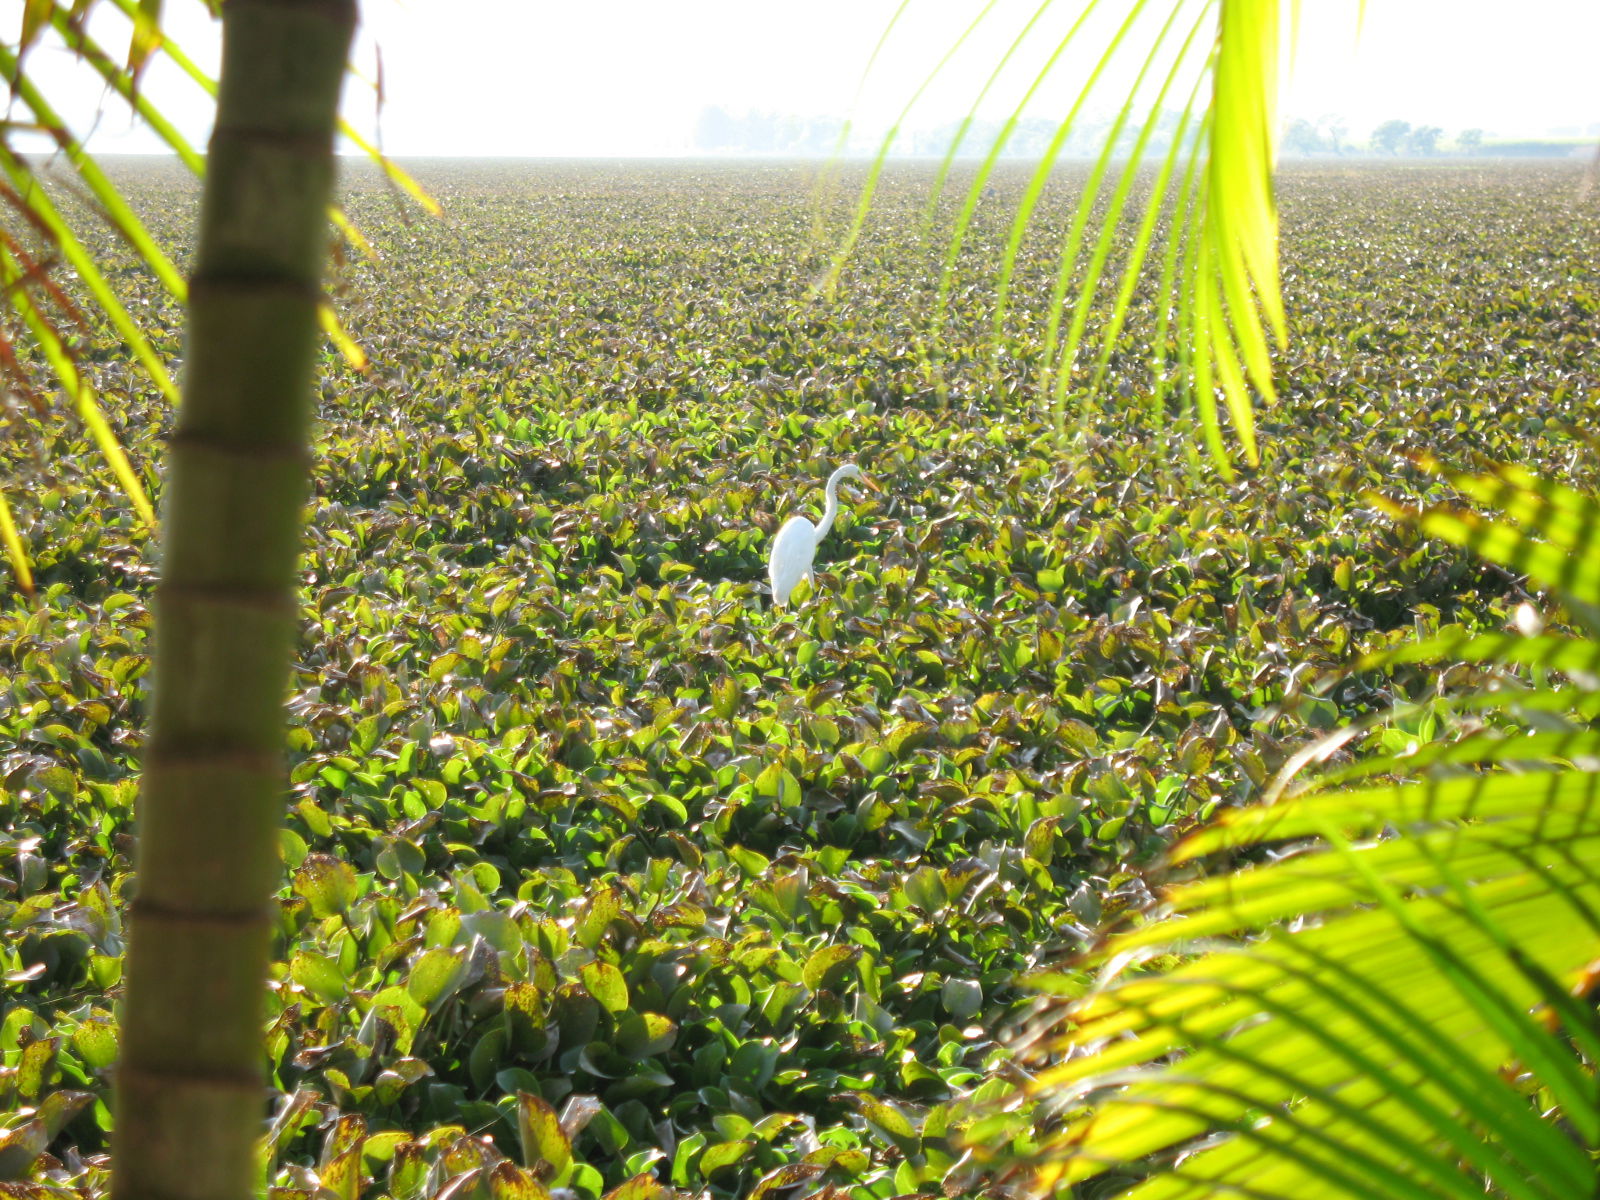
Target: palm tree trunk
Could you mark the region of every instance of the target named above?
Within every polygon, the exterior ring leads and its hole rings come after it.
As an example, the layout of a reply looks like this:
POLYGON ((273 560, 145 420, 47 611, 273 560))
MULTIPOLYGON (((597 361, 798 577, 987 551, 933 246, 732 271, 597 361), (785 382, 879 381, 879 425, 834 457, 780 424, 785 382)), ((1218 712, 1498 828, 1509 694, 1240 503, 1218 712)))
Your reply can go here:
POLYGON ((326 214, 334 172, 331 140, 355 14, 355 0, 227 0, 223 7, 223 67, 190 294, 184 387, 164 485, 161 580, 156 592, 155 691, 139 813, 138 895, 133 904, 113 1151, 115 1200, 247 1200, 261 1189, 256 1148, 264 1114, 262 1019, 284 788, 284 695, 297 622, 296 569, 307 484, 312 381, 319 340, 316 317, 329 234, 326 214))

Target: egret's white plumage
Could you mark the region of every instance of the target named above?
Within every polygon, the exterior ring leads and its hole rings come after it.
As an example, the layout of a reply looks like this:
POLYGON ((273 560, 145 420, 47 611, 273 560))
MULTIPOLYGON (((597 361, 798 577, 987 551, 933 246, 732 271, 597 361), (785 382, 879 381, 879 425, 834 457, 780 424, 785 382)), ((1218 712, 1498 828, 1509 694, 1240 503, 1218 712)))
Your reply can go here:
POLYGON ((821 522, 815 526, 803 516, 793 515, 782 525, 772 543, 769 564, 769 575, 774 605, 786 605, 790 594, 801 578, 813 579, 813 561, 818 544, 831 528, 838 513, 838 487, 847 478, 861 476, 862 472, 855 464, 845 464, 836 469, 826 483, 826 506, 821 522))

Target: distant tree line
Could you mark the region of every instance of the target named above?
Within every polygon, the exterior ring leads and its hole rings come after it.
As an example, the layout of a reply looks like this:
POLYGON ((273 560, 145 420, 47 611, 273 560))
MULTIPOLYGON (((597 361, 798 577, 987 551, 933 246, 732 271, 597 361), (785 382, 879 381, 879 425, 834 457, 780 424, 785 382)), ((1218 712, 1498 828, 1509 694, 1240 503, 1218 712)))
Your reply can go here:
MULTIPOLYGON (((842 118, 750 111, 735 113, 717 105, 702 109, 694 133, 694 149, 711 153, 825 155, 836 152, 845 123, 842 118)), ((1000 137, 1004 123, 993 120, 974 120, 963 133, 959 121, 904 132, 890 152, 896 155, 942 156, 959 137, 958 154, 984 156, 1000 137)), ((1002 152, 1007 158, 1038 159, 1046 153, 1060 128, 1055 119, 1023 118, 1012 127, 1002 152)), ((1087 157, 1099 155, 1115 124, 1110 118, 1085 118, 1077 121, 1060 149, 1066 157, 1087 157)), ((1178 111, 1161 112, 1146 144, 1146 154, 1160 154, 1169 148, 1182 118, 1178 111)), ((855 134, 843 149, 848 154, 875 154, 879 146, 874 136, 855 134)), ((1129 121, 1116 138, 1116 151, 1129 153, 1140 135, 1140 126, 1129 121)), ((1199 133, 1191 126, 1190 139, 1199 133)))
MULTIPOLYGON (((1535 139, 1523 142, 1485 141, 1485 130, 1471 127, 1448 137, 1442 127, 1389 118, 1371 130, 1365 141, 1351 138, 1347 120, 1335 113, 1314 120, 1295 118, 1284 131, 1280 147, 1286 156, 1373 155, 1389 157, 1425 157, 1441 155, 1564 155, 1584 139, 1535 139)), ((735 112, 721 106, 703 108, 694 128, 693 149, 712 154, 826 156, 842 151, 848 155, 875 154, 879 148, 876 134, 855 130, 840 147, 847 123, 842 117, 759 111, 735 112)), ((997 142, 1004 126, 999 120, 974 120, 963 132, 959 121, 903 131, 891 150, 892 155, 942 156, 959 137, 958 155, 983 156, 997 142)), ((1011 127, 1002 152, 1006 158, 1037 160, 1047 153, 1060 128, 1054 119, 1024 118, 1011 127)), ((1111 138, 1114 121, 1108 117, 1084 115, 1075 123, 1059 150, 1067 158, 1096 157, 1111 138)), ((1176 111, 1159 112, 1145 147, 1146 154, 1161 155, 1171 146, 1181 119, 1176 111)), ((1115 154, 1130 154, 1141 133, 1141 125, 1130 121, 1118 132, 1113 144, 1115 154)), ((1199 132, 1191 127, 1190 139, 1199 132)))
POLYGON ((832 117, 800 116, 770 112, 732 113, 718 105, 703 109, 697 122, 694 137, 695 148, 703 151, 769 154, 825 155, 835 151, 845 121, 832 117))
MULTIPOLYGON (((955 120, 938 127, 915 132, 898 151, 927 156, 943 155, 957 138, 961 138, 958 154, 984 156, 999 138, 1004 126, 1000 121, 974 120, 962 136, 961 123, 955 120)), ((1060 129, 1056 119, 1024 118, 1015 123, 1002 150, 1003 157, 1037 160, 1046 154, 1060 129)), ((1075 122, 1062 144, 1060 153, 1070 158, 1097 157, 1111 140, 1115 121, 1105 117, 1084 117, 1075 122)), ((1178 133, 1182 114, 1170 109, 1158 113, 1143 152, 1154 156, 1165 153, 1178 133)), ((1119 155, 1131 153, 1141 134, 1142 125, 1130 120, 1118 131, 1113 143, 1113 153, 1119 155)), ((1192 142, 1198 135, 1198 125, 1193 124, 1187 138, 1192 142)))
POLYGON ((1348 128, 1342 117, 1326 116, 1314 122, 1304 118, 1294 119, 1285 132, 1281 144, 1284 152, 1293 155, 1333 154, 1337 155, 1369 153, 1378 155, 1423 157, 1447 153, 1474 154, 1481 152, 1484 144, 1484 130, 1477 128, 1460 131, 1452 141, 1446 141, 1445 131, 1437 125, 1414 124, 1398 119, 1386 120, 1372 130, 1366 145, 1348 141, 1348 128))

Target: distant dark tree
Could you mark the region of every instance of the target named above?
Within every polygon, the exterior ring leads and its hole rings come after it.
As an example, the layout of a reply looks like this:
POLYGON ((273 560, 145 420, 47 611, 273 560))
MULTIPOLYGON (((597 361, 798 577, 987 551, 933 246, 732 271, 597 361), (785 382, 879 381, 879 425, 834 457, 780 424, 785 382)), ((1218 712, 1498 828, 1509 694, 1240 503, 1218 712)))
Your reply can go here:
POLYGON ((1395 155, 1400 154, 1411 131, 1410 123, 1397 119, 1390 119, 1374 129, 1371 139, 1372 148, 1377 152, 1395 155))
POLYGON ((1046 151, 1057 129, 1057 122, 1039 117, 1028 117, 1020 121, 1011 138, 1011 146, 1019 156, 1029 158, 1040 158, 1046 151))
POLYGON ((1304 118, 1295 120, 1285 133, 1282 142, 1282 147, 1285 152, 1295 154, 1308 155, 1320 152, 1328 148, 1326 142, 1313 124, 1304 118))
POLYGON ((781 119, 773 112, 758 112, 753 110, 745 114, 739 125, 740 135, 736 144, 738 150, 750 152, 766 152, 781 148, 781 119))
POLYGON ((745 153, 771 152, 827 155, 835 151, 843 125, 841 119, 829 117, 810 117, 772 112, 747 111, 743 113, 733 113, 719 106, 709 106, 701 110, 695 127, 694 145, 699 150, 745 153))
POLYGON ((1069 154, 1087 157, 1098 155, 1108 137, 1113 123, 1110 119, 1086 119, 1077 123, 1066 141, 1066 149, 1069 154))
POLYGON ((1458 148, 1465 153, 1476 153, 1482 146, 1484 131, 1479 128, 1463 130, 1456 139, 1458 148))
POLYGON ((737 120, 721 106, 708 106, 702 110, 696 124, 695 135, 695 144, 698 149, 711 150, 736 148, 738 136, 737 120))
POLYGON ((1345 138, 1349 128, 1343 117, 1337 114, 1325 114, 1317 121, 1317 128, 1328 150, 1335 154, 1344 154, 1346 149, 1345 138))
POLYGON ((814 117, 806 120, 797 149, 812 154, 826 154, 834 152, 844 125, 842 119, 831 117, 814 117))
POLYGON ((1161 113, 1148 147, 1148 152, 1153 154, 1163 152, 1170 147, 1179 130, 1182 117, 1181 112, 1171 109, 1166 109, 1161 113))
POLYGON ((1438 142, 1443 135, 1443 130, 1436 126, 1419 126, 1412 129, 1406 137, 1404 142, 1406 153, 1425 156, 1437 153, 1438 142))

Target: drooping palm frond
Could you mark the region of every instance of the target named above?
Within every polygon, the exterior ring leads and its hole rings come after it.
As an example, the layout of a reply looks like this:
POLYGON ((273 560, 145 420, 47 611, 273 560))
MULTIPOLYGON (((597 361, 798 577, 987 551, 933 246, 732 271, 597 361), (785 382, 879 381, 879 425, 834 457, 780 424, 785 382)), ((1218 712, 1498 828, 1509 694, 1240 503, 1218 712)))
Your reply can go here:
MULTIPOLYGON (((1599 1023, 1591 994, 1600 957, 1600 768, 1595 757, 1600 644, 1588 634, 1530 629, 1498 636, 1435 639, 1388 655, 1388 661, 1477 661, 1532 672, 1543 680, 1479 696, 1484 710, 1562 715, 1561 730, 1488 729, 1453 744, 1434 743, 1342 772, 1344 780, 1384 773, 1409 780, 1343 790, 1321 784, 1275 802, 1234 811, 1177 845, 1170 862, 1178 868, 1221 854, 1271 850, 1270 861, 1174 886, 1149 924, 1112 936, 1100 952, 1105 975, 1094 993, 1058 1012, 1037 1047, 1051 1058, 1031 1088, 1059 1122, 1034 1161, 1037 1185, 1049 1191, 1116 1169, 1142 1178, 1119 1194, 1135 1197, 1504 1196, 1551 1199, 1600 1193, 1599 1023)), ((1484 511, 1444 506, 1400 514, 1427 530, 1524 572, 1575 616, 1596 599, 1592 549, 1600 536, 1595 499, 1512 467, 1449 478, 1484 511)))
MULTIPOLYGON (((904 122, 920 99, 972 35, 993 11, 999 0, 988 0, 984 7, 972 18, 954 44, 924 78, 881 139, 878 150, 869 169, 851 222, 833 255, 828 270, 816 290, 832 298, 840 273, 853 251, 865 225, 884 165, 904 122)), ((902 0, 879 39, 867 68, 868 72, 909 5, 902 0)), ((848 121, 840 133, 835 158, 843 149, 850 127, 848 121)))
MULTIPOLYGON (((393 185, 432 217, 443 216, 443 208, 413 177, 347 120, 341 119, 338 125, 339 134, 376 163, 393 185)), ((164 37, 158 43, 158 50, 197 86, 214 99, 218 89, 217 80, 203 69, 176 43, 164 37)), ((341 232, 359 247, 366 247, 365 240, 337 206, 332 206, 330 215, 341 232)), ((141 109, 141 117, 183 158, 183 152, 168 134, 165 124, 150 120, 141 109)), ((133 17, 141 6, 141 0, 109 0, 126 15, 133 17)), ((107 79, 120 94, 126 95, 122 81, 107 79)), ((214 0, 201 0, 216 15, 219 10, 214 0)))
MULTIPOLYGON (((1060 5, 1048 0, 1027 9, 1020 31, 984 85, 956 136, 962 138, 1024 40, 1040 40, 1047 52, 975 172, 948 236, 939 291, 922 341, 924 361, 934 370, 961 253, 979 204, 1024 114, 1034 110, 1049 81, 1072 69, 1082 81, 1020 195, 997 272, 992 330, 996 357, 1002 349, 1021 247, 1070 141, 1095 103, 1121 88, 1102 151, 1092 164, 1069 226, 1061 234, 1054 284, 1048 303, 1037 392, 1063 426, 1074 402, 1086 413, 1105 379, 1105 362, 1130 316, 1138 279, 1159 263, 1163 293, 1176 299, 1174 317, 1162 305, 1151 349, 1151 392, 1158 407, 1174 387, 1191 401, 1210 455, 1225 474, 1232 474, 1222 411, 1245 461, 1255 464, 1254 403, 1275 399, 1270 346, 1287 338, 1277 267, 1277 219, 1272 186, 1280 61, 1292 45, 1282 27, 1297 25, 1298 0, 1139 0, 1124 7, 1088 0, 1072 8, 1064 30, 1052 35, 1043 16, 1060 5), (1150 155, 1157 164, 1131 244, 1119 248, 1119 227, 1150 155), (1099 339, 1098 353, 1086 364, 1078 360, 1099 339), (1167 343, 1176 335, 1176 363, 1167 343)), ((957 146, 952 144, 936 176, 929 212, 946 185, 957 146)), ((840 256, 853 246, 873 190, 869 184, 840 256)), ((894 130, 869 173, 875 185, 894 130)), ((1005 20, 990 4, 974 21, 1005 20)))
MULTIPOLYGON (((138 89, 139 78, 160 38, 160 4, 146 3, 132 9, 129 50, 125 62, 117 60, 87 32, 93 4, 68 6, 48 0, 27 3, 14 41, 0 42, 0 78, 7 86, 13 118, 0 127, 0 195, 12 219, 0 253, 0 310, 12 316, 10 327, 0 326, 4 365, 14 387, 36 395, 14 344, 20 338, 40 356, 146 526, 154 527, 154 512, 144 489, 105 418, 93 384, 79 368, 71 334, 87 331, 87 319, 50 276, 57 260, 74 274, 84 299, 105 321, 160 397, 175 403, 178 393, 165 362, 116 293, 68 217, 52 199, 37 161, 16 148, 15 135, 23 131, 47 137, 71 168, 97 210, 174 298, 182 299, 183 276, 156 243, 94 158, 28 73, 27 58, 51 29, 70 54, 89 66, 155 128, 176 139, 176 131, 138 89)), ((26 549, 4 494, 0 491, 0 533, 18 585, 26 592, 32 584, 26 549)), ((190 150, 184 161, 194 167, 200 160, 190 150)))
MULTIPOLYGON (((28 0, 14 40, 0 40, 0 81, 8 90, 14 118, 0 124, 0 201, 15 219, 18 234, 7 233, 0 245, 0 312, 11 315, 11 324, 0 322, 0 366, 23 395, 37 395, 15 343, 28 343, 43 361, 142 520, 153 528, 154 512, 138 476, 115 438, 90 379, 77 366, 71 333, 87 331, 88 321, 50 276, 54 261, 73 272, 83 300, 106 322, 159 396, 174 403, 178 393, 163 359, 102 272, 67 213, 56 204, 44 182, 41 162, 17 149, 17 133, 46 136, 81 184, 98 217, 108 222, 175 302, 186 302, 186 282, 57 107, 28 74, 27 58, 48 34, 110 94, 115 94, 197 179, 205 174, 205 159, 140 88, 141 77, 153 60, 167 59, 211 99, 217 84, 162 28, 162 4, 154 0, 109 0, 129 23, 129 49, 124 59, 114 55, 93 32, 96 1, 28 0)), ((340 132, 379 163, 396 187, 434 216, 440 207, 413 179, 346 122, 340 132)), ((19 587, 32 590, 25 541, 0 487, 0 541, 19 587)), ((322 330, 351 365, 365 370, 365 354, 341 326, 330 303, 320 308, 322 330)), ((336 206, 329 211, 336 228, 354 245, 370 254, 372 248, 336 206)), ((215 17, 219 10, 214 0, 197 0, 215 17)))

